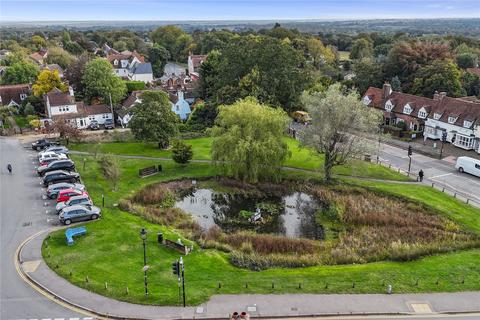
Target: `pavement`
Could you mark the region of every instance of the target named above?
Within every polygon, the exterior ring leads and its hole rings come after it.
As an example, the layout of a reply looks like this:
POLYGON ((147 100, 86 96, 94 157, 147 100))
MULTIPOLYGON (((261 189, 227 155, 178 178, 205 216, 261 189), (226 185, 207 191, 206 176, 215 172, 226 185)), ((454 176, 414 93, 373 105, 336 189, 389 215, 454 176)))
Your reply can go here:
MULTIPOLYGON (((195 318, 224 319, 233 311, 247 311, 254 317, 274 318, 279 317, 321 317, 342 315, 341 319, 441 319, 445 317, 455 319, 480 319, 480 292, 439 293, 427 294, 378 294, 364 295, 360 294, 340 295, 289 294, 279 295, 216 295, 202 305, 184 308, 136 305, 111 299, 72 285, 47 267, 41 257, 41 245, 48 232, 57 227, 54 217, 42 199, 42 191, 38 178, 34 172, 34 158, 36 153, 25 148, 16 139, 0 138, 0 174, 1 271, 1 309, 0 318, 9 320, 24 319, 68 319, 72 320, 100 318, 147 319, 190 319, 195 318), (7 163, 12 163, 14 170, 13 175, 9 175, 5 169, 7 163)), ((428 175, 435 175, 436 170, 448 170, 449 164, 444 168, 444 163, 415 157, 414 165, 422 166, 428 175)), ((381 160, 386 161, 388 156, 395 160, 397 150, 391 150, 386 145, 382 149, 381 160)), ((405 161, 401 156, 398 165, 403 166, 405 161)))

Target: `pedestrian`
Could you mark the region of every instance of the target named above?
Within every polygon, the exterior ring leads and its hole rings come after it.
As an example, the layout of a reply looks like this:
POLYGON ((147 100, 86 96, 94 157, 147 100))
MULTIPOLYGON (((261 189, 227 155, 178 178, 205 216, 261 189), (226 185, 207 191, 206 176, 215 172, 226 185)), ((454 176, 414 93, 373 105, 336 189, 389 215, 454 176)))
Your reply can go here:
POLYGON ((11 175, 12 173, 12 168, 11 164, 8 164, 7 166, 7 170, 8 170, 11 175))
POLYGON ((418 174, 419 178, 419 181, 422 182, 423 181, 424 173, 422 169, 421 169, 418 174))

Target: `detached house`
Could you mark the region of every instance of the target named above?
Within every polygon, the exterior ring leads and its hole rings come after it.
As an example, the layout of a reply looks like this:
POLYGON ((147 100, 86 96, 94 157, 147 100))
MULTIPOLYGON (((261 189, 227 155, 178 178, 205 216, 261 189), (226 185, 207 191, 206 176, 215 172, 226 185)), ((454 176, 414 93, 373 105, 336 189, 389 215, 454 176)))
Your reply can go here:
POLYGON ((445 92, 435 93, 433 99, 392 91, 390 84, 384 84, 382 89, 370 87, 363 96, 362 101, 366 106, 370 106, 383 111, 384 121, 384 125, 394 125, 404 121, 408 130, 423 132, 424 137, 431 139, 441 139, 445 131, 447 134, 447 141, 458 147, 468 150, 475 150, 480 153, 480 139, 478 131, 478 127, 480 124, 480 103, 468 98, 455 98, 447 97, 445 92))
POLYGON ((56 88, 44 95, 44 100, 48 117, 54 121, 60 119, 64 119, 68 121, 73 125, 80 129, 84 129, 88 127, 93 120, 95 120, 100 124, 104 124, 106 119, 113 119, 113 115, 109 106, 103 105, 84 105, 84 103, 75 101, 73 89, 70 86, 68 92, 63 92, 56 88))
POLYGON ((48 50, 46 49, 42 49, 37 52, 35 52, 29 55, 29 58, 39 65, 43 65, 45 62, 46 57, 47 59, 48 54, 48 50))
POLYGON ((19 84, 15 85, 0 85, 0 106, 19 107, 22 103, 31 93, 31 88, 29 84, 19 84))
POLYGON ((188 71, 190 76, 193 77, 198 77, 199 75, 199 69, 202 63, 207 59, 207 55, 193 55, 190 51, 188 58, 188 71))
POLYGON ((153 81, 153 72, 152 68, 151 63, 145 63, 144 57, 139 54, 135 51, 132 52, 128 51, 124 51, 120 53, 113 54, 107 55, 107 60, 111 63, 114 69, 117 76, 130 80, 141 81, 148 83, 153 81))

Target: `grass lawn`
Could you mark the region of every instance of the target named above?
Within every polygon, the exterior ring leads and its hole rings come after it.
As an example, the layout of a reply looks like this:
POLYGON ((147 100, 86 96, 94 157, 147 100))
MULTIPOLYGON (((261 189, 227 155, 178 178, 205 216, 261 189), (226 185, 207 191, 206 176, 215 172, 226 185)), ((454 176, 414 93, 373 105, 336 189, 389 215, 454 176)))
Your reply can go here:
MULTIPOLYGON (((87 224, 87 235, 76 238, 74 246, 66 246, 63 231, 55 231, 43 245, 43 254, 49 266, 66 279, 77 285, 113 298, 136 303, 170 305, 179 304, 176 278, 171 272, 171 264, 179 255, 175 251, 159 246, 156 242, 156 233, 162 231, 168 239, 175 240, 182 237, 174 230, 170 230, 163 226, 152 224, 138 217, 118 209, 114 205, 119 199, 131 195, 146 184, 183 177, 198 177, 215 175, 215 168, 208 164, 194 163, 181 167, 170 161, 158 161, 134 159, 121 159, 122 178, 117 191, 113 192, 99 171, 95 161, 87 162, 86 170, 79 168, 90 195, 97 204, 101 204, 101 194, 105 195, 106 203, 101 220, 87 224), (149 270, 148 275, 150 296, 146 298, 143 293, 143 252, 139 231, 143 226, 148 229, 147 250, 149 270), (165 171, 157 175, 142 179, 137 176, 138 168, 161 163, 165 171)), ((479 264, 480 260, 480 249, 433 256, 410 262, 382 262, 359 265, 325 266, 291 269, 273 269, 257 272, 236 268, 228 262, 228 255, 214 250, 196 250, 185 258, 187 303, 191 305, 201 303, 214 294, 234 293, 384 293, 388 284, 392 284, 394 292, 427 292, 480 290, 479 264)), ((436 193, 428 187, 359 181, 349 178, 348 183, 359 183, 386 193, 416 199, 440 210, 456 221, 480 233, 479 218, 480 210, 460 203, 447 195, 436 193)), ((79 161, 81 157, 73 155, 73 159, 79 161)))
MULTIPOLYGON (((136 155, 152 157, 161 157, 170 158, 172 153, 168 150, 160 150, 156 143, 128 142, 114 142, 110 143, 102 143, 98 145, 98 152, 125 155, 136 155)), ((334 168, 334 173, 341 175, 349 175, 353 176, 402 181, 408 181, 407 177, 403 175, 379 165, 372 164, 361 161, 352 161, 347 165, 334 168)), ((312 154, 307 148, 300 148, 298 141, 286 137, 285 140, 292 155, 290 158, 285 161, 284 165, 290 167, 311 170, 317 170, 322 171, 324 158, 321 156, 312 154)), ((192 145, 193 153, 193 159, 200 160, 209 160, 212 140, 209 136, 204 138, 200 138, 185 140, 186 143, 192 145)), ((72 150, 92 152, 92 144, 86 143, 80 143, 69 146, 72 150)))

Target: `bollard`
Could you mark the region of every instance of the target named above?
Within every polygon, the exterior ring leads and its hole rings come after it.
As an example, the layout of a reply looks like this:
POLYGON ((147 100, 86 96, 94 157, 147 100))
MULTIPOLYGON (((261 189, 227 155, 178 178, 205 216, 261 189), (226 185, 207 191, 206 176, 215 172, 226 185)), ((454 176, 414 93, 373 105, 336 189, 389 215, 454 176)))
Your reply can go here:
POLYGON ((89 279, 87 275, 85 279, 86 283, 89 283, 89 279))
POLYGON ((456 198, 457 197, 457 193, 455 192, 454 194, 454 198, 456 198))
POLYGON ((387 294, 392 294, 392 286, 390 283, 387 287, 387 294))
POLYGON ((127 285, 126 289, 125 293, 126 293, 127 296, 129 294, 129 290, 127 285))
POLYGON ((106 281, 104 284, 105 291, 106 290, 108 290, 108 285, 106 281))
POLYGON ((432 189, 434 187, 434 183, 432 181, 431 187, 432 185, 432 189))
POLYGON ((272 289, 275 289, 275 285, 273 281, 272 284, 272 289))
POLYGON ((245 283, 245 288, 248 288, 248 283, 245 283))
POLYGON ((218 289, 221 289, 221 283, 219 281, 218 285, 218 289))
POLYGON ((442 190, 442 192, 445 192, 445 187, 443 187, 442 190))
POLYGON ((325 285, 325 289, 328 289, 328 282, 326 282, 325 285))
POLYGON ((470 199, 467 198, 466 201, 467 204, 469 204, 470 199))

